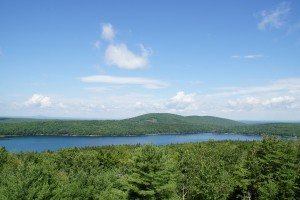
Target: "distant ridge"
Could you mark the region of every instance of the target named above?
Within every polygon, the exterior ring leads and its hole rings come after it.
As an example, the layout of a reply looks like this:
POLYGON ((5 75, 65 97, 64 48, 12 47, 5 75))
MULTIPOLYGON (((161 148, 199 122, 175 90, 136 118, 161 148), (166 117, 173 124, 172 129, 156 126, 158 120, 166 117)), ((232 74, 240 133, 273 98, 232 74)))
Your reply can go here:
POLYGON ((16 118, 0 118, 0 136, 11 135, 17 135, 21 136, 32 135, 68 135, 87 136, 91 135, 108 136, 138 135, 157 134, 174 134, 197 133, 202 133, 206 132, 215 133, 235 133, 256 135, 267 134, 272 134, 286 136, 300 136, 300 123, 272 123, 248 124, 228 119, 211 116, 183 116, 167 113, 150 113, 127 119, 119 120, 61 120, 63 119, 57 120, 53 119, 49 120, 16 118))
POLYGON ((3 123, 14 123, 25 122, 29 122, 36 121, 47 120, 45 119, 29 118, 22 118, 6 117, 0 117, 0 124, 3 123))
POLYGON ((148 123, 167 124, 181 124, 202 125, 206 124, 206 125, 227 126, 239 126, 245 124, 240 122, 228 119, 210 116, 183 116, 174 114, 166 113, 149 113, 151 114, 146 114, 131 118, 125 120, 125 121, 142 124, 148 123))

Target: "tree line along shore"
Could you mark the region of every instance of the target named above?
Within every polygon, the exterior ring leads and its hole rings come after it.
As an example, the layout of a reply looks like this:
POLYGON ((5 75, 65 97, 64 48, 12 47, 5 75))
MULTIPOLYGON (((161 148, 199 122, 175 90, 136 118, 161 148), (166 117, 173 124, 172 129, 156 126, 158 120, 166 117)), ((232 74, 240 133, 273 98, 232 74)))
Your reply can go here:
POLYGON ((163 113, 153 113, 123 120, 45 120, 14 118, 0 118, 0 136, 9 135, 23 136, 30 135, 72 135, 85 136, 89 135, 110 136, 142 135, 155 134, 177 134, 205 132, 218 133, 234 133, 256 135, 265 134, 287 136, 300 136, 300 123, 273 123, 247 124, 227 119, 207 116, 189 116, 185 117, 178 115, 163 113))

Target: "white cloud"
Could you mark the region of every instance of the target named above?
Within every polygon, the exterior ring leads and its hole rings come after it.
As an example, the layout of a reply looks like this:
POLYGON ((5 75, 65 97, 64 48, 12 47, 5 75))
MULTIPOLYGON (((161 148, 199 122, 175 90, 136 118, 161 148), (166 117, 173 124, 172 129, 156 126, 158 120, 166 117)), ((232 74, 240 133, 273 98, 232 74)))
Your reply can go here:
POLYGON ((51 108, 51 110, 59 110, 68 108, 69 107, 65 104, 61 102, 52 101, 52 99, 48 96, 43 95, 39 94, 33 94, 28 100, 21 104, 17 103, 15 103, 15 106, 19 108, 23 108, 27 107, 33 110, 35 109, 33 108, 51 108))
POLYGON ((105 59, 108 65, 115 65, 120 68, 129 69, 135 69, 144 68, 146 67, 148 63, 148 59, 150 55, 150 51, 144 48, 143 45, 140 45, 141 55, 137 55, 130 51, 125 44, 121 43, 122 44, 110 44, 107 48, 105 54, 105 59))
POLYGON ((287 79, 277 80, 269 83, 269 84, 252 87, 233 87, 221 88, 221 90, 225 90, 225 92, 210 93, 210 94, 199 96, 197 99, 206 101, 202 104, 202 108, 207 111, 217 113, 218 116, 223 116, 228 118, 251 119, 257 120, 258 119, 268 120, 289 119, 300 119, 300 115, 298 114, 300 111, 300 78, 291 78, 287 79), (223 111, 221 113, 217 111, 217 110, 223 111), (213 105, 213 107, 209 106, 213 105))
MULTIPOLYGON (((117 43, 113 42, 115 36, 115 32, 111 23, 106 23, 102 25, 102 37, 103 39, 108 41, 109 42, 107 47, 106 48, 104 56, 105 61, 107 65, 111 65, 116 66, 120 68, 127 69, 139 69, 144 68, 148 65, 151 52, 150 50, 145 48, 142 44, 139 45, 140 49, 139 53, 133 51, 129 49, 125 43, 117 43)), ((97 41, 94 43, 94 47, 98 49, 100 48, 100 43, 101 42, 97 41)))
POLYGON ((238 55, 234 55, 230 57, 235 59, 237 58, 250 59, 260 58, 265 57, 263 55, 259 54, 251 54, 242 56, 238 55))
POLYGON ((85 88, 86 90, 94 92, 103 92, 115 90, 118 90, 125 87, 123 86, 106 86, 104 87, 89 87, 85 88))
POLYGON ((274 108, 279 107, 286 108, 291 107, 292 103, 296 101, 295 97, 289 96, 278 96, 266 98, 262 97, 257 97, 251 96, 249 97, 245 97, 239 98, 235 100, 228 100, 228 104, 229 104, 231 108, 234 108, 238 110, 248 111, 254 109, 276 109, 274 108))
POLYGON ((184 91, 179 91, 175 96, 171 98, 166 102, 165 103, 165 108, 169 109, 166 111, 174 113, 187 111, 190 110, 196 110, 198 106, 198 104, 196 101, 196 94, 193 93, 187 94, 186 95, 184 91))
POLYGON ((290 7, 288 3, 284 2, 283 2, 277 6, 277 7, 271 10, 265 10, 261 11, 260 16, 261 16, 261 20, 258 25, 258 28, 261 30, 265 30, 267 27, 272 28, 277 28, 277 29, 281 27, 285 24, 285 19, 288 14, 290 11, 290 7))
POLYGON ((100 41, 98 40, 93 44, 96 49, 99 49, 101 45, 100 41))
POLYGON ((181 91, 179 92, 173 97, 171 99, 172 102, 179 103, 187 104, 192 103, 195 101, 195 94, 193 93, 189 94, 185 94, 185 92, 181 91))
POLYGON ((115 32, 112 25, 110 23, 106 23, 102 25, 102 38, 108 41, 112 41, 113 40, 115 36, 115 32))
POLYGON ((283 106, 287 106, 294 102, 296 99, 294 97, 288 96, 277 96, 279 97, 274 97, 270 99, 265 100, 263 103, 264 106, 279 106, 279 105, 283 106))
MULTIPOLYGON (((191 93, 184 91, 179 91, 164 98, 155 95, 148 92, 147 95, 134 93, 122 94, 118 92, 109 92, 104 95, 90 93, 91 96, 84 98, 64 98, 61 96, 53 96, 36 94, 21 104, 15 106, 14 112, 20 112, 21 109, 32 115, 61 116, 99 118, 124 118, 136 116, 141 114, 157 112, 169 112, 184 115, 208 115, 236 119, 267 120, 300 120, 300 78, 292 78, 288 79, 278 80, 263 85, 250 87, 229 87, 220 89, 213 93, 205 93, 201 91, 202 86, 198 87, 199 93, 191 93)), ((161 84, 159 80, 148 79, 137 77, 88 76, 80 78, 80 81, 94 83, 107 83, 98 87, 85 88, 94 91, 113 90, 132 85, 136 85, 145 87, 149 84, 161 84)), ((1 111, 5 112, 7 106, 3 106, 1 111)))
MULTIPOLYGON (((209 115, 223 117, 233 119, 246 119, 261 120, 272 119, 276 120, 281 119, 288 119, 293 120, 300 119, 299 113, 300 111, 300 78, 291 78, 270 82, 269 84, 252 87, 232 87, 222 88, 221 92, 203 94, 205 93, 187 93, 184 91, 180 91, 168 98, 164 98, 162 99, 151 95, 147 96, 126 95, 116 96, 108 96, 104 99, 94 102, 98 102, 97 107, 104 104, 110 110, 105 114, 110 115, 117 115, 118 112, 122 112, 122 117, 135 116, 141 114, 155 112, 164 112, 175 113, 183 115, 209 115)), ((107 81, 101 79, 101 82, 117 83, 122 84, 140 84, 144 86, 145 82, 135 79, 126 78, 107 81)), ((94 81, 100 77, 96 77, 88 81, 94 81)))
POLYGON ((24 103, 25 106, 31 106, 43 108, 50 107, 52 104, 51 100, 50 102, 50 97, 38 94, 35 94, 25 102, 24 103))
POLYGON ((228 100, 228 103, 231 108, 235 108, 237 110, 250 110, 257 106, 261 104, 261 100, 256 97, 250 96, 251 97, 239 98, 235 100, 228 100))
POLYGON ((84 82, 95 83, 99 83, 118 84, 125 84, 142 85, 144 88, 149 89, 159 89, 167 87, 169 84, 166 82, 160 80, 150 79, 139 77, 119 77, 104 75, 95 75, 93 76, 82 77, 81 76, 80 81, 84 82))
POLYGON ((259 54, 254 54, 252 55, 248 55, 244 56, 244 58, 249 59, 260 58, 265 57, 263 55, 259 54))
POLYGON ((268 84, 263 86, 249 87, 226 87, 218 88, 218 89, 226 91, 227 92, 222 92, 215 94, 210 94, 212 95, 221 96, 240 95, 256 94, 261 93, 269 93, 274 92, 281 93, 283 92, 290 93, 294 91, 297 93, 300 92, 300 78, 291 78, 287 79, 283 79, 274 81, 268 84))

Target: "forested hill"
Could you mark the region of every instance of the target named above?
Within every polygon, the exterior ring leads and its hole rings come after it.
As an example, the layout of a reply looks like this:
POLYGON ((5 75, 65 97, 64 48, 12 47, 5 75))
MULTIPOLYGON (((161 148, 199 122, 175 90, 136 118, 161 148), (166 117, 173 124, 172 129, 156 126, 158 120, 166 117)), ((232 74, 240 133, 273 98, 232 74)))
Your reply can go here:
POLYGON ((186 116, 186 117, 174 114, 164 113, 149 113, 151 114, 147 114, 128 119, 124 120, 125 121, 132 123, 143 124, 183 124, 183 125, 187 124, 194 125, 206 125, 223 126, 227 127, 232 126, 236 126, 243 125, 243 123, 227 119, 217 117, 207 116, 186 116))
POLYGON ((2 118, 0 120, 0 135, 82 135, 99 135, 103 136, 122 135, 135 135, 156 134, 185 133, 205 132, 220 133, 231 133, 254 134, 270 134, 292 136, 300 136, 300 123, 279 123, 253 124, 249 125, 239 122, 222 118, 207 116, 183 116, 166 113, 153 113, 122 120, 28 120, 24 119, 2 118))

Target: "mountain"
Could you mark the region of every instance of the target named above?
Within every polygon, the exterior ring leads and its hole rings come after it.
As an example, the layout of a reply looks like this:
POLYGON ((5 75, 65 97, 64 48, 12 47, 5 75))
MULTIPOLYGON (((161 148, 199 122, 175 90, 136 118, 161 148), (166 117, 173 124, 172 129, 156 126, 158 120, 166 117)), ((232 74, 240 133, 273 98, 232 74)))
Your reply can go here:
POLYGON ((228 127, 231 126, 239 126, 243 125, 243 123, 236 121, 223 118, 216 117, 210 116, 182 116, 174 114, 166 113, 149 113, 151 114, 147 114, 139 116, 124 120, 125 121, 133 123, 144 124, 150 124, 148 123, 157 124, 180 124, 201 125, 211 125, 228 127))
POLYGON ((196 133, 202 132, 221 133, 236 133, 257 135, 264 134, 270 134, 290 136, 300 136, 300 123, 276 123, 254 124, 247 124, 240 122, 222 118, 210 116, 182 116, 174 114, 164 113, 153 113, 122 120, 46 120, 11 118, 0 118, 0 136, 7 135, 76 135, 80 136, 89 135, 114 136, 131 135, 164 134, 173 134, 196 133))

